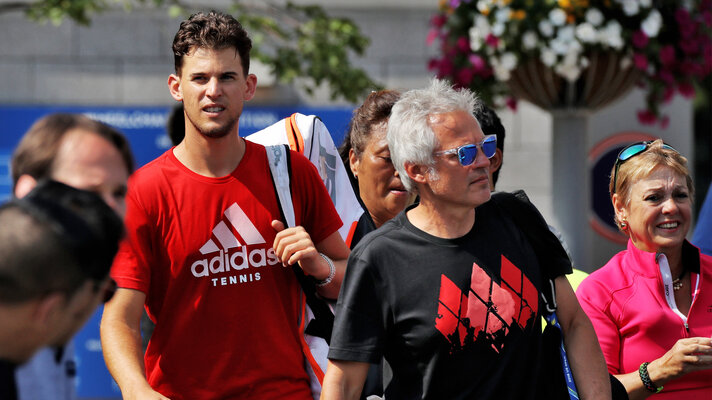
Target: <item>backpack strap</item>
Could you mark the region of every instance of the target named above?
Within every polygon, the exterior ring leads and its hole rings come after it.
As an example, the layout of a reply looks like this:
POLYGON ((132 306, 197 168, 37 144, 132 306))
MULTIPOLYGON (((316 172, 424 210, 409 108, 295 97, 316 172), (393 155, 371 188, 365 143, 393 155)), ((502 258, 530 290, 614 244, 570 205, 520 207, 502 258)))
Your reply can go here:
MULTIPOLYGON (((272 146, 265 146, 271 174, 282 219, 286 227, 292 227, 296 226, 294 208, 291 195, 290 181, 291 171, 290 154, 288 145, 274 145, 272 146)), ((329 343, 334 320, 333 312, 323 300, 317 297, 315 283, 313 279, 308 278, 297 263, 291 267, 305 295, 306 301, 316 318, 309 323, 305 330, 305 333, 325 339, 329 343)))
MULTIPOLYGON (((525 235, 535 253, 540 265, 544 268, 553 260, 568 260, 568 256, 555 235, 549 230, 542 216, 523 204, 530 202, 525 192, 520 190, 512 193, 498 192, 492 194, 492 200, 509 215, 515 224, 525 235)), ((553 313, 557 310, 555 287, 553 280, 547 277, 543 270, 543 278, 542 296, 548 313, 553 313)))

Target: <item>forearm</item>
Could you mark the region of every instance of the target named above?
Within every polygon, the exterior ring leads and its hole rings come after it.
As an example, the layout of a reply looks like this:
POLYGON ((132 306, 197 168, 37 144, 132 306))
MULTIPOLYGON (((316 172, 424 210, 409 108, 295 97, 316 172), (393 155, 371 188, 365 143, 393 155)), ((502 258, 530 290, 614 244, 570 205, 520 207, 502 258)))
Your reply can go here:
POLYGON ((358 400, 360 396, 369 366, 370 365, 366 363, 347 361, 333 361, 329 360, 326 374, 324 378, 320 400, 358 400))
MULTIPOLYGON (((341 286, 345 273, 347 263, 347 259, 332 260, 335 268, 335 274, 332 280, 329 284, 317 288, 317 291, 322 297, 330 299, 334 299, 338 298, 341 286)), ((324 279, 329 275, 325 275, 324 279)))
POLYGON ((584 400, 599 399, 611 399, 610 381, 605 360, 602 351, 592 324, 580 305, 566 276, 560 276, 555 279, 557 309, 556 313, 561 326, 566 350, 580 398, 584 400))
POLYGON ((134 328, 123 321, 108 317, 104 314, 101 324, 101 337, 103 354, 110 373, 116 381, 125 397, 130 398, 130 393, 136 393, 142 390, 151 390, 145 376, 140 331, 137 324, 134 328))
MULTIPOLYGON (((653 393, 649 391, 645 388, 639 375, 638 370, 627 374, 615 375, 618 380, 622 383, 625 388, 630 400, 640 400, 645 399, 653 393)), ((653 381, 657 386, 657 382, 653 381)))
POLYGON ((564 333, 564 342, 580 398, 585 400, 594 399, 611 399, 610 382, 605 361, 596 337, 593 327, 587 318, 579 319, 571 323, 564 333))

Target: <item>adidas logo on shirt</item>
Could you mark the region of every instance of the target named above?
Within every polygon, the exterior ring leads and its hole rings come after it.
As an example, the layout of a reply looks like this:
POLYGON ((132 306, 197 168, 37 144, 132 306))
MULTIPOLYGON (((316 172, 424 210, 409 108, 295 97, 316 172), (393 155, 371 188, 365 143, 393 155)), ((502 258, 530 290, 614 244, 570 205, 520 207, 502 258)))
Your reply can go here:
MULTIPOLYGON (((221 221, 213 228, 212 232, 217 241, 210 238, 199 250, 202 255, 209 256, 197 260, 191 264, 191 272, 196 277, 208 277, 212 275, 226 273, 232 270, 243 272, 251 267, 258 268, 268 265, 274 266, 280 264, 279 260, 271 247, 268 248, 265 240, 257 229, 237 203, 234 203, 224 211, 225 219, 221 221), (242 243, 234 233, 230 226, 237 232, 244 243, 242 243), (248 246, 253 247, 248 253, 248 246)), ((250 282, 260 280, 260 273, 255 273, 211 278, 214 286, 250 282)))

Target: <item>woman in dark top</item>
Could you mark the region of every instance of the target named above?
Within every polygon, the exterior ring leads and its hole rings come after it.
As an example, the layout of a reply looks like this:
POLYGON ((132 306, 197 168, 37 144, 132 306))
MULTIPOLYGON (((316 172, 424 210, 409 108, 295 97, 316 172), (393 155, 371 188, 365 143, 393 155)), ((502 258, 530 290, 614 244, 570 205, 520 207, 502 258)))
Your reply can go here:
POLYGON ((399 92, 391 90, 383 90, 371 93, 360 107, 355 110, 346 136, 340 150, 341 157, 350 176, 355 191, 366 211, 359 221, 349 246, 353 248, 364 235, 376 229, 394 217, 411 202, 413 197, 406 192, 392 163, 386 139, 387 124, 391 109, 400 96, 399 92))

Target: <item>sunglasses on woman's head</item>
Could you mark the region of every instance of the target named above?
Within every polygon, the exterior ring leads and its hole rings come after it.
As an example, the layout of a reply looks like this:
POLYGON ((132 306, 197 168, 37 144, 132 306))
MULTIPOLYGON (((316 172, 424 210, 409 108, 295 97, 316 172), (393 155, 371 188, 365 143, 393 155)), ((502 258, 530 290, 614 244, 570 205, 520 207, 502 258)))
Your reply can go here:
POLYGON ((457 148, 446 150, 434 153, 434 155, 457 154, 459 162, 463 166, 469 166, 474 162, 477 156, 478 148, 480 148, 485 156, 489 159, 495 155, 497 147, 496 135, 487 135, 481 142, 473 144, 469 144, 457 147, 457 148))
MULTIPOLYGON (((636 143, 632 144, 622 149, 619 153, 616 159, 615 164, 613 185, 612 190, 612 194, 616 192, 617 175, 620 167, 623 163, 648 149, 648 148, 654 141, 643 141, 636 143)), ((667 144, 663 144, 662 148, 666 149, 671 150, 677 153, 677 150, 667 144)))

